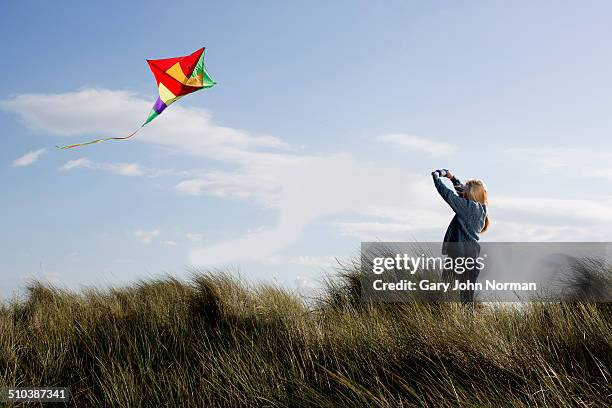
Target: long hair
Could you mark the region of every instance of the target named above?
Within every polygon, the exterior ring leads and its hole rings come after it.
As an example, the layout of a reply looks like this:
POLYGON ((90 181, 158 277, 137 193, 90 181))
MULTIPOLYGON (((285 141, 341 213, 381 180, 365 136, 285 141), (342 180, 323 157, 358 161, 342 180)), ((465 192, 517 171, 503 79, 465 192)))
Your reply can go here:
MULTIPOLYGON (((478 202, 485 206, 488 205, 488 195, 486 186, 481 180, 475 179, 470 179, 465 184, 465 188, 463 193, 465 198, 478 202)), ((484 225, 481 231, 481 233, 486 231, 490 224, 489 210, 486 211, 485 221, 484 225)))

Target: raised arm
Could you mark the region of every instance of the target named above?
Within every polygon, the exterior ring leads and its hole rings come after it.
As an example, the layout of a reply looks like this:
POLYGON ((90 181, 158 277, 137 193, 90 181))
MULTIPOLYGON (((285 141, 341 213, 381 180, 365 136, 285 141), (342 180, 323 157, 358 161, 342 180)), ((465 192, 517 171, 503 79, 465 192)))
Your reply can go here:
POLYGON ((457 194, 462 197, 463 196, 464 186, 461 182, 456 176, 451 173, 451 175, 450 179, 457 194))
MULTIPOLYGON (((459 196, 445 185, 441 179, 441 172, 437 170, 432 173, 434 184, 441 197, 448 203, 455 213, 460 212, 468 206, 468 200, 459 196)), ((453 177, 458 184, 456 185, 453 180, 453 184, 457 189, 457 186, 462 186, 459 180, 453 177)))

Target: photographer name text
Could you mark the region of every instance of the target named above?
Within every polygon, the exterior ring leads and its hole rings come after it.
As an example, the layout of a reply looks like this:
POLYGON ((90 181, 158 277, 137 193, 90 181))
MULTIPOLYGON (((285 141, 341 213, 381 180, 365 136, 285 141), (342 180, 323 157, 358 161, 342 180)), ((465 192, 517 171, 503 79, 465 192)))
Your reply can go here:
POLYGON ((486 280, 483 282, 476 282, 455 280, 454 282, 435 282, 425 279, 417 282, 408 280, 401 280, 397 282, 384 282, 381 278, 373 281, 372 285, 374 290, 379 291, 440 291, 444 292, 469 290, 506 291, 537 291, 537 286, 535 282, 499 282, 495 280, 486 280))

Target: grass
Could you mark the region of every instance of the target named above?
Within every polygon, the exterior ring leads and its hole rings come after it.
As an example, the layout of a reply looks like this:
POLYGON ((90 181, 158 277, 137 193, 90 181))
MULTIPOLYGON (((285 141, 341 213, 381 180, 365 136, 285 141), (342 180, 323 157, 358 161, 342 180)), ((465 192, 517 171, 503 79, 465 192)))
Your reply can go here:
POLYGON ((509 307, 478 307, 472 312, 457 303, 363 304, 359 298, 359 281, 349 267, 330 283, 314 306, 307 306, 296 295, 271 285, 249 286, 225 274, 200 273, 187 283, 171 278, 139 282, 127 288, 71 292, 38 283, 31 284, 24 300, 5 303, 0 310, 0 386, 69 386, 73 396, 71 404, 78 407, 305 406, 459 407, 603 407, 612 404, 610 379, 612 359, 612 306, 605 303, 531 303, 520 309, 509 307))

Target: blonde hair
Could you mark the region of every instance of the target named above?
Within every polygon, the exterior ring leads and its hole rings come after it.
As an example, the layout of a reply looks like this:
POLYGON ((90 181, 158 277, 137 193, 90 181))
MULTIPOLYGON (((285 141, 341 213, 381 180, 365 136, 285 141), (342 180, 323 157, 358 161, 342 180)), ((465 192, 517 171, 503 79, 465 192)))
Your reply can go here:
MULTIPOLYGON (((486 185, 480 180, 476 179, 472 179, 465 182, 464 197, 466 198, 480 203, 485 206, 488 205, 488 195, 486 185)), ((490 223, 489 213, 487 209, 485 218, 485 222, 481 232, 485 232, 488 228, 490 223)))

